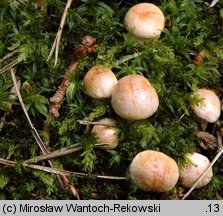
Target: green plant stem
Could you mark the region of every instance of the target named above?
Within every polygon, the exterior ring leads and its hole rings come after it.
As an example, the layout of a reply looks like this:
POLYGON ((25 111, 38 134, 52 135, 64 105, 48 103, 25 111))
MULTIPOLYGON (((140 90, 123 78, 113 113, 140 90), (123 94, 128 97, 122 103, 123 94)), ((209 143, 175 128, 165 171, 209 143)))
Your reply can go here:
POLYGON ((129 55, 127 55, 123 57, 119 60, 116 61, 114 67, 120 66, 119 65, 124 63, 125 62, 138 57, 138 56, 142 55, 142 52, 138 52, 140 53, 136 53, 129 55))

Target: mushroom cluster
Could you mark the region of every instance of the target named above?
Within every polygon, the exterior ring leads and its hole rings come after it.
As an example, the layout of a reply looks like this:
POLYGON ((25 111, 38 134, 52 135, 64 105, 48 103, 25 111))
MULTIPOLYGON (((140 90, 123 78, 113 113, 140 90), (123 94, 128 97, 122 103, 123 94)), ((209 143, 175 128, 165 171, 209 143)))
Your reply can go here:
MULTIPOLYGON (((84 77, 84 85, 86 93, 91 97, 98 99, 110 98, 112 107, 117 115, 124 119, 131 120, 140 120, 149 118, 157 111, 159 104, 159 98, 155 89, 145 76, 134 74, 128 75, 123 77, 118 81, 111 69, 102 65, 98 65, 91 68, 84 77)), ((179 181, 182 186, 187 188, 191 188, 197 180, 205 171, 210 164, 208 158, 201 154, 195 153, 186 155, 193 164, 185 164, 180 172, 176 161, 164 153, 152 150, 144 150, 136 155, 133 159, 129 167, 129 174, 130 178, 141 190, 145 191, 166 192, 172 190, 179 181)), ((148 3, 141 3, 130 8, 125 17, 124 23, 128 31, 132 31, 133 35, 140 40, 148 40, 160 37, 165 25, 165 19, 161 10, 155 5, 148 3)), ((221 102, 217 95, 209 89, 202 88, 197 90, 194 95, 198 96, 201 102, 195 105, 191 104, 192 109, 198 117, 208 122, 214 123, 219 119, 221 112, 221 102)), ((119 144, 117 121, 110 118, 105 118, 98 121, 99 124, 93 126, 91 133, 95 134, 97 142, 106 145, 97 148, 108 150, 116 148, 119 144)), ((196 187, 199 188, 209 184, 213 175, 211 168, 206 175, 196 187)))

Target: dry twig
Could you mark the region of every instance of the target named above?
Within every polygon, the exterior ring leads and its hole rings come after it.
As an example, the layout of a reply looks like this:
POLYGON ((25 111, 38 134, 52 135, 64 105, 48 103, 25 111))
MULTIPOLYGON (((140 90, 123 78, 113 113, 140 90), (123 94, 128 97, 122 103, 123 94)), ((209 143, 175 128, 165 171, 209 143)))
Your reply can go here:
POLYGON ((46 154, 38 156, 37 157, 26 160, 25 163, 36 163, 40 161, 47 160, 63 156, 70 154, 77 151, 81 149, 80 143, 76 143, 78 144, 74 144, 68 147, 65 147, 61 149, 52 151, 46 154))
MULTIPOLYGON (((69 147, 65 147, 57 150, 52 151, 46 154, 38 156, 34 158, 29 159, 23 162, 28 163, 36 163, 42 161, 56 158, 68 155, 73 153, 82 149, 82 146, 81 148, 80 143, 75 143, 77 144, 70 145, 69 147)), ((99 144, 95 144, 95 148, 107 145, 109 145, 109 143, 101 143, 99 144)))
MULTIPOLYGON (((83 173, 79 172, 75 172, 71 171, 57 169, 49 167, 37 165, 32 164, 22 163, 23 166, 29 168, 46 172, 59 175, 63 175, 68 176, 75 175, 79 177, 94 177, 102 179, 115 180, 125 180, 129 179, 127 177, 111 176, 100 175, 90 174, 83 173)), ((14 167, 16 164, 16 162, 14 161, 9 160, 0 158, 0 164, 2 164, 8 166, 14 167)))
POLYGON ((88 35, 83 37, 82 42, 77 48, 74 53, 74 58, 66 73, 64 78, 58 89, 52 98, 50 98, 51 103, 48 116, 47 115, 47 119, 45 123, 44 130, 45 132, 49 133, 49 125, 51 121, 55 118, 59 117, 59 110, 63 102, 66 91, 69 86, 70 83, 69 78, 73 73, 75 69, 81 60, 89 53, 94 53, 96 50, 97 45, 94 44, 95 41, 93 37, 92 37, 88 35))
POLYGON ((0 69, 0 75, 6 72, 7 72, 21 61, 17 59, 11 62, 7 65, 0 69))
POLYGON ((9 58, 10 58, 16 54, 18 53, 18 49, 14 50, 6 55, 0 59, 0 64, 9 58))
POLYGON ((64 25, 65 25, 65 23, 68 11, 71 5, 73 0, 68 0, 65 7, 64 12, 62 16, 61 22, 60 23, 59 28, 54 41, 49 55, 47 60, 49 60, 52 56, 55 50, 55 66, 57 63, 58 59, 59 47, 62 33, 64 25))

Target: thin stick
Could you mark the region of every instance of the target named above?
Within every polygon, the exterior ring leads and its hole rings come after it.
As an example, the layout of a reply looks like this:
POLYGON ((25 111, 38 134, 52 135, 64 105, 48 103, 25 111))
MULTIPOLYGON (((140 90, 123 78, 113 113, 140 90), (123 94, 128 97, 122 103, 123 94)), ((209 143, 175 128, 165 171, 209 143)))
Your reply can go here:
POLYGON ((38 156, 34 158, 29 159, 23 162, 28 163, 35 163, 45 160, 47 160, 63 156, 73 153, 80 150, 82 147, 81 148, 80 143, 76 143, 78 144, 74 144, 68 147, 63 148, 58 150, 55 150, 46 154, 38 156))
POLYGON ((205 171, 195 183, 194 184, 192 188, 191 186, 191 189, 180 199, 185 200, 187 198, 196 187, 199 183, 209 171, 218 159, 222 154, 223 152, 223 147, 217 154, 212 161, 205 171))
POLYGON ((59 47, 62 33, 65 23, 68 11, 71 5, 73 0, 68 0, 65 7, 64 12, 62 16, 61 22, 60 23, 59 28, 54 41, 49 55, 47 61, 50 59, 54 52, 55 50, 55 66, 56 66, 58 59, 59 47))
POLYGON ((18 83, 15 76, 13 69, 11 68, 10 70, 12 79, 15 89, 15 91, 19 100, 21 106, 26 117, 28 122, 31 129, 31 131, 42 152, 45 153, 49 152, 48 151, 46 147, 40 137, 32 123, 27 111, 21 95, 20 92, 20 91, 17 84, 18 83))
MULTIPOLYGON (((71 154, 82 149, 82 147, 81 147, 79 142, 68 147, 60 148, 62 149, 55 150, 44 155, 41 155, 34 158, 29 159, 23 162, 28 163, 36 163, 42 161, 56 158, 67 155, 71 154)), ((102 143, 98 144, 95 144, 95 148, 107 145, 109 145, 109 143, 102 143)))
POLYGON ((15 50, 9 53, 0 59, 0 63, 1 63, 11 57, 18 53, 18 49, 15 50))
POLYGON ((0 75, 6 72, 12 68, 20 62, 17 58, 16 60, 13 61, 4 67, 0 69, 0 75))
MULTIPOLYGON (((10 70, 13 83, 15 87, 15 90, 19 100, 21 106, 26 117, 28 122, 31 129, 31 132, 36 141, 40 148, 43 153, 45 154, 49 153, 49 151, 42 140, 37 131, 33 125, 27 111, 21 95, 19 89, 17 85, 17 81, 13 70, 12 67, 10 70)), ((58 176, 58 178, 62 187, 63 187, 63 183, 70 186, 70 188, 73 193, 73 195, 79 199, 79 196, 77 191, 74 187, 74 185, 70 184, 70 183, 66 176, 58 176)), ((49 160, 48 161, 51 167, 53 167, 53 162, 49 160)))
MULTIPOLYGON (((78 172, 63 170, 53 168, 44 166, 36 165, 32 164, 22 163, 23 166, 29 168, 46 172, 59 175, 63 175, 68 176, 75 175, 79 177, 94 177, 102 179, 115 180, 125 180, 129 179, 127 177, 111 176, 99 175, 93 174, 89 174, 78 172)), ((16 162, 5 159, 0 158, 0 164, 2 164, 8 166, 14 167, 16 164, 16 162)))

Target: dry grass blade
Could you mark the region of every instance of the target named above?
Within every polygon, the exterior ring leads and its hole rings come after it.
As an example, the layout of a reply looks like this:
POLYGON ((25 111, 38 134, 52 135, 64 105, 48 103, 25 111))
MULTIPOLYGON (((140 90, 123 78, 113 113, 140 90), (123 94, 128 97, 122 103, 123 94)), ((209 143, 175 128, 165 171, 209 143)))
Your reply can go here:
MULTIPOLYGON (((82 146, 81 148, 80 143, 75 143, 77 144, 70 145, 69 147, 65 147, 57 150, 52 151, 43 155, 38 156, 34 158, 29 159, 23 162, 28 163, 36 163, 41 161, 48 160, 64 156, 71 154, 82 149, 82 146)), ((95 144, 95 148, 107 145, 110 145, 107 143, 101 143, 99 144, 95 144)))
MULTIPOLYGON (((111 176, 102 175, 88 174, 79 172, 75 172, 71 171, 57 169, 49 167, 37 165, 32 164, 22 163, 23 166, 29 168, 46 172, 59 175, 63 175, 68 176, 75 175, 79 177, 93 177, 102 179, 115 180, 125 180, 129 179, 127 177, 111 176)), ((12 167, 16 165, 16 162, 5 159, 0 158, 0 164, 7 165, 5 166, 10 166, 12 167)))
MULTIPOLYGON (((184 200, 189 196, 199 183, 205 176, 209 171, 215 163, 223 153, 223 148, 221 148, 212 161, 205 171, 200 177, 194 184, 193 187, 191 187, 189 191, 180 199, 183 200, 184 200)), ((222 142, 222 139, 218 139, 218 141, 222 142)))
POLYGON ((73 153, 80 150, 81 148, 80 143, 76 143, 78 144, 74 144, 68 147, 63 148, 58 150, 55 150, 46 154, 35 157, 25 161, 25 163, 35 163, 45 160, 47 160, 60 157, 73 153))
POLYGON ((59 28, 57 33, 53 44, 49 55, 47 60, 49 60, 52 56, 55 50, 55 66, 57 63, 58 59, 59 47, 62 33, 64 25, 65 25, 65 23, 68 11, 71 5, 73 0, 68 0, 65 7, 64 12, 62 16, 61 22, 60 23, 59 28))

